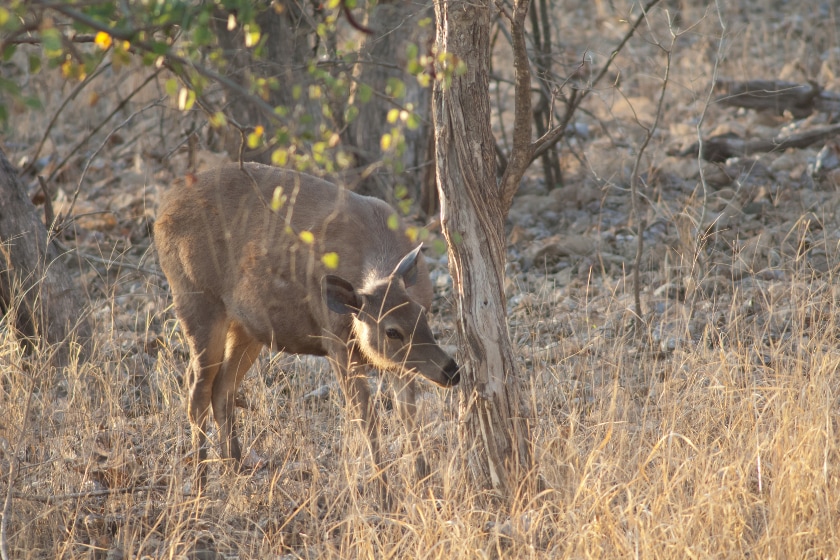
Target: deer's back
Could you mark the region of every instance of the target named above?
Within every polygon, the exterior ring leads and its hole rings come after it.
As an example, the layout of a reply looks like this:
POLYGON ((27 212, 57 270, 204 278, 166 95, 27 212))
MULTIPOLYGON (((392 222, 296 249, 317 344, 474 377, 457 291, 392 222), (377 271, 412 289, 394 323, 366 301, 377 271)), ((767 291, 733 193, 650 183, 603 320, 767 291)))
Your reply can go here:
MULTIPOLYGON (((370 277, 387 275, 412 247, 403 230, 388 228, 388 220, 396 212, 383 201, 358 195, 330 183, 308 175, 257 164, 246 164, 244 173, 236 164, 198 174, 193 181, 176 183, 164 196, 155 226, 155 239, 161 264, 175 294, 196 289, 223 302, 228 315, 242 322, 254 335, 268 345, 272 340, 293 352, 318 354, 322 348, 310 347, 313 337, 320 336, 325 329, 335 333, 346 329, 347 318, 327 313, 321 297, 320 280, 325 273, 336 274, 360 288, 370 277), (271 210, 277 187, 281 187, 279 210, 271 210)), ((427 308, 431 302, 431 286, 425 264, 421 261, 417 284, 411 288, 412 297, 427 308)))

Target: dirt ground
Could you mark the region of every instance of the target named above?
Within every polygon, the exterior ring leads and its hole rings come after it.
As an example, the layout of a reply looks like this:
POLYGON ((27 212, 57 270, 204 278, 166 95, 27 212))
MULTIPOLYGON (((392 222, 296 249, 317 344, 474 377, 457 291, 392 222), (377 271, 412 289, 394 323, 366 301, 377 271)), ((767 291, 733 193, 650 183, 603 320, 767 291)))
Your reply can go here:
MULTIPOLYGON (((138 89, 152 71, 140 66, 107 71, 59 111, 74 86, 51 74, 24 75, 26 89, 44 99, 44 111, 18 111, 0 140, 10 160, 21 167, 35 159, 37 172, 50 178, 55 212, 73 215, 58 237, 90 302, 96 334, 92 359, 57 372, 21 350, 0 328, 0 480, 10 488, 9 541, 17 558, 343 558, 836 557, 840 546, 840 388, 837 311, 840 289, 833 278, 840 262, 840 138, 832 137, 811 146, 707 162, 688 149, 702 137, 772 138, 837 123, 838 114, 816 112, 805 117, 740 109, 716 102, 715 80, 782 79, 840 93, 840 9, 832 1, 762 1, 755 3, 671 3, 655 10, 613 62, 611 73, 584 102, 559 150, 563 185, 550 189, 534 163, 509 214, 508 324, 535 413, 534 452, 546 489, 541 495, 502 511, 463 482, 457 434, 459 394, 429 387, 421 402, 422 447, 436 469, 431 480, 418 484, 386 391, 380 400, 398 507, 394 514, 382 513, 364 489, 372 474, 358 429, 344 420, 342 399, 324 360, 264 352, 243 385, 248 408, 239 412, 243 445, 268 460, 268 468, 239 475, 214 468, 206 495, 196 498, 190 477, 189 431, 182 387, 187 351, 150 238, 160 193, 189 169, 187 136, 203 117, 179 112, 164 93, 163 75, 138 89), (645 220, 640 270, 642 327, 635 320, 632 278, 641 220, 645 220), (633 214, 630 191, 638 158, 639 211, 633 214), (669 73, 657 126, 653 130, 667 65, 669 73), (55 113, 59 115, 37 156, 35 150, 55 113), (19 476, 9 485, 11 461, 19 461, 19 476), (85 144, 76 145, 101 122, 106 122, 85 144)), ((566 2, 556 17, 556 64, 575 76, 564 87, 585 87, 628 30, 629 2, 566 2)), ((436 289, 432 325, 440 341, 457 352, 451 284, 444 254, 426 251, 436 289)), ((512 94, 503 81, 492 87, 493 126, 503 147, 510 135, 512 94)), ((195 154, 200 169, 225 160, 200 144, 195 154)), ((504 76, 506 56, 500 41, 494 67, 504 76)), ((37 181, 31 173, 22 178, 35 196, 37 181)))

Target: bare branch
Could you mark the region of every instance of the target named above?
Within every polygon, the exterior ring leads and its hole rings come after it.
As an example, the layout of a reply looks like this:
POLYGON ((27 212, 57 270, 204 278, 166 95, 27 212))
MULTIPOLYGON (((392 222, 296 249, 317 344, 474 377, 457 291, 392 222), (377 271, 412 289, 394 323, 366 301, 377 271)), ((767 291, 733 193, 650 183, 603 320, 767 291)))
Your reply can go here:
POLYGON ((59 116, 70 101, 74 99, 91 81, 105 70, 111 67, 111 63, 107 63, 99 66, 92 72, 85 77, 62 102, 54 114, 47 126, 35 151, 31 156, 30 160, 26 167, 19 174, 24 175, 30 171, 35 165, 38 157, 47 139, 59 116))
POLYGON ((512 14, 510 15, 515 77, 515 115, 512 148, 505 171, 500 183, 500 198, 503 211, 507 211, 519 186, 522 176, 532 160, 533 146, 531 142, 531 83, 530 66, 527 54, 524 26, 530 0, 515 0, 512 14))
POLYGON ((672 31, 670 44, 668 48, 661 47, 666 56, 664 76, 662 82, 654 122, 646 131, 645 137, 635 159, 630 181, 632 215, 637 224, 637 249, 633 273, 633 286, 635 313, 636 335, 642 334, 643 316, 640 294, 641 289, 640 276, 641 263, 644 246, 644 232, 646 228, 646 217, 640 216, 638 196, 639 172, 643 155, 657 128, 662 115, 667 88, 669 84, 671 65, 671 56, 678 36, 672 31))
POLYGON ((622 51, 627 43, 647 16, 648 11, 658 4, 660 0, 651 0, 642 8, 642 12, 622 39, 600 71, 593 80, 591 87, 583 91, 573 100, 569 104, 562 120, 557 126, 549 130, 540 138, 534 142, 532 155, 532 159, 536 159, 563 137, 565 130, 578 106, 588 96, 607 73, 618 53, 622 51))
POLYGON ((147 77, 144 81, 114 108, 108 116, 104 119, 93 129, 78 143, 71 150, 55 167, 46 180, 49 184, 56 175, 76 152, 89 141, 91 137, 97 133, 107 122, 123 109, 128 102, 146 85, 160 73, 160 68, 147 77))

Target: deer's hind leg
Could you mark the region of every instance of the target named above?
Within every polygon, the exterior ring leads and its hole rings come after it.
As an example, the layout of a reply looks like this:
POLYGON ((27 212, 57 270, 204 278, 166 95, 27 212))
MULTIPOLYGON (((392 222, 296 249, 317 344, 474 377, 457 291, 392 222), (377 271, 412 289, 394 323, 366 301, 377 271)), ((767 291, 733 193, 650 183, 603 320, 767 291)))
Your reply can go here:
POLYGON ((258 356, 263 345, 251 337, 240 323, 232 321, 229 326, 226 334, 224 360, 219 373, 215 379, 212 390, 212 401, 214 416, 219 427, 222 458, 234 459, 241 463, 242 455, 241 448, 235 429, 235 398, 237 389, 243 378, 258 356))
POLYGON ((187 377, 188 391, 188 414, 192 428, 193 449, 198 452, 197 474, 200 487, 206 480, 206 425, 210 410, 213 385, 224 355, 224 343, 227 326, 227 319, 221 302, 205 296, 201 291, 185 290, 176 292, 173 297, 177 316, 180 320, 190 351, 190 363, 187 377))

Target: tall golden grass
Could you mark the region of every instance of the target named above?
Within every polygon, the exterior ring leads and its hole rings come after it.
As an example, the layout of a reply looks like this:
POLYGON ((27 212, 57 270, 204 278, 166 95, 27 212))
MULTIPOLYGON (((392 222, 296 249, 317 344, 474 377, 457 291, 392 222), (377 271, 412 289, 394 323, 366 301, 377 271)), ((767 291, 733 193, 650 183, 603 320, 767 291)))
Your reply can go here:
POLYGON ((48 368, 40 352, 26 357, 10 339, 1 344, 2 480, 12 491, 6 539, 14 558, 142 558, 513 558, 836 557, 840 548, 840 500, 837 426, 838 364, 836 310, 838 291, 828 279, 795 278, 756 286, 747 300, 736 291, 713 299, 699 298, 693 317, 680 302, 667 301, 661 314, 651 298, 651 333, 638 338, 629 328, 629 299, 619 282, 574 280, 562 290, 545 280, 518 289, 533 296, 513 312, 513 331, 537 417, 533 445, 545 489, 506 506, 470 488, 463 470, 457 432, 457 400, 431 387, 420 408, 424 447, 436 472, 428 482, 414 481, 410 449, 404 449, 402 427, 382 397, 384 444, 394 462, 388 472, 397 503, 393 512, 382 511, 366 484, 374 477, 359 428, 343 421, 341 395, 306 400, 303 396, 331 378, 326 364, 317 359, 264 354, 245 383, 249 410, 240 410, 243 440, 271 463, 267 468, 238 475, 219 464, 202 495, 193 488, 188 428, 180 382, 186 359, 182 339, 157 287, 133 301, 137 314, 112 314, 116 299, 101 308, 93 357, 60 370, 48 368), (686 333, 664 350, 655 328, 668 321, 670 333, 686 333), (125 326, 146 340, 144 350, 125 342, 125 326), (17 461, 17 477, 8 481, 10 462, 17 461), (120 324, 119 316, 135 318, 132 325, 120 324), (716 321, 697 322, 698 314, 716 321), (768 294, 781 294, 778 305, 768 294))

